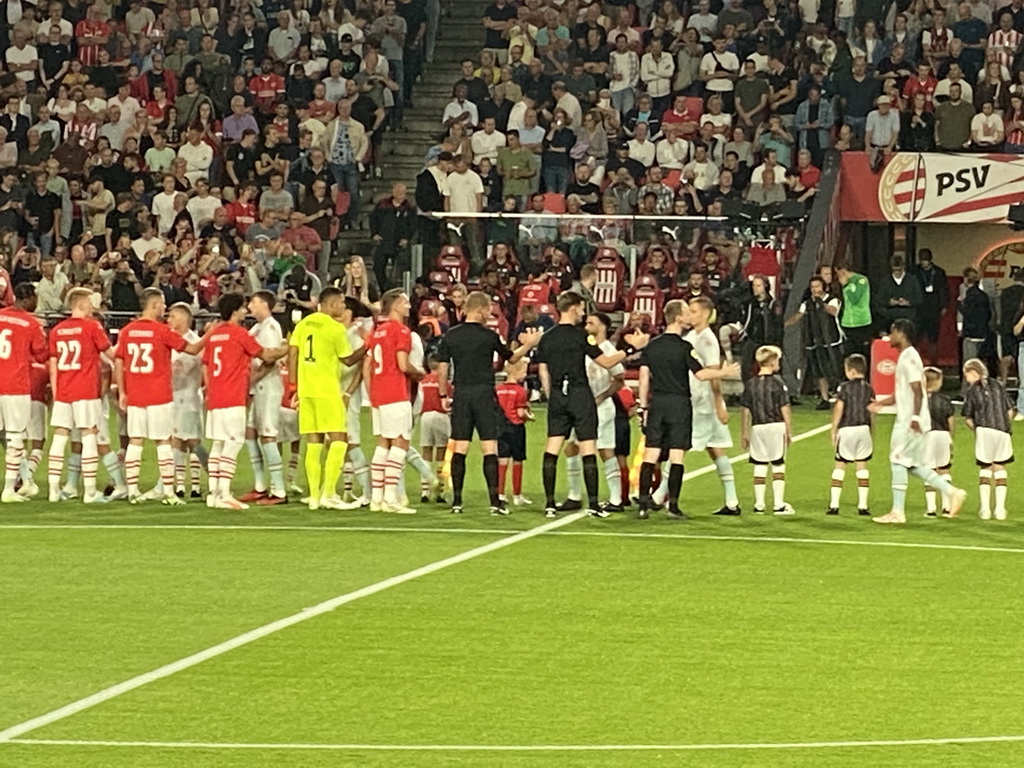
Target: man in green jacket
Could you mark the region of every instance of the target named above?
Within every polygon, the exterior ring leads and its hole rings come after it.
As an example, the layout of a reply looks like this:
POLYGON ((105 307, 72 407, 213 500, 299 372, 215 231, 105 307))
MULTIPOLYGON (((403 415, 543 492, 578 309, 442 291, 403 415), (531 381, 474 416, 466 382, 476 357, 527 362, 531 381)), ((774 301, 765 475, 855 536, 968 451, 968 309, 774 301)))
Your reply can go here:
POLYGON ((866 276, 852 271, 847 265, 838 265, 835 271, 842 288, 843 297, 840 325, 847 339, 848 345, 848 354, 857 353, 869 356, 872 333, 871 295, 870 285, 866 276))

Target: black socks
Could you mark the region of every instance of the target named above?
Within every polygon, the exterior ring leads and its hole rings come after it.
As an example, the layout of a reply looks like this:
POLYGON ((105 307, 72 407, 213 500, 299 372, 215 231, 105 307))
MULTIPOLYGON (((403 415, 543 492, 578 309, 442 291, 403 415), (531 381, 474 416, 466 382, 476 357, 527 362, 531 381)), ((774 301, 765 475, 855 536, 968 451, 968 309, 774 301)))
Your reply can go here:
MULTIPOLYGON (((466 454, 454 453, 451 460, 451 476, 453 488, 453 506, 461 506, 466 470, 466 454)), ((495 479, 495 486, 497 484, 495 479)))
POLYGON ((553 508, 555 505, 554 497, 557 471, 558 455, 545 452, 543 458, 542 475, 543 479, 543 483, 546 499, 546 507, 553 508))
MULTIPOLYGON (((496 454, 483 455, 483 472, 490 499, 490 507, 499 507, 498 478, 498 458, 496 454)), ((463 457, 463 474, 464 472, 464 465, 465 457, 463 457)))

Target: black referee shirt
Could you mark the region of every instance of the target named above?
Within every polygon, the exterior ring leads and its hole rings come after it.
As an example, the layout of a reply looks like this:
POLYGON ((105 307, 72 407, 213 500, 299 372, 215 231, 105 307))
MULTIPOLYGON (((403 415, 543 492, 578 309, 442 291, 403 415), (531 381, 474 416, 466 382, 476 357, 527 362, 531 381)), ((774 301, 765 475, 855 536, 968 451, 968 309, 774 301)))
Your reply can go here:
POLYGON ((783 422, 782 411, 783 407, 789 405, 790 400, 788 390, 781 377, 776 374, 754 376, 745 385, 744 391, 740 401, 741 406, 751 412, 752 425, 776 423, 783 422))
POLYGON ((586 358, 596 359, 603 354, 599 348, 590 343, 587 332, 581 327, 564 324, 559 324, 544 333, 538 345, 535 362, 547 364, 553 389, 584 387, 589 391, 589 384, 586 372, 586 358))
POLYGON ((937 392, 928 395, 928 405, 932 431, 949 431, 949 420, 955 413, 951 400, 947 395, 937 392))
POLYGON ((868 404, 874 400, 875 396, 873 389, 865 378, 849 380, 840 384, 836 396, 837 400, 843 403, 844 408, 840 420, 839 427, 851 427, 867 425, 871 423, 868 404))
POLYGON ((1012 408, 1012 404, 1003 385, 997 380, 989 378, 978 381, 970 386, 965 396, 962 415, 973 420, 976 427, 984 427, 1010 433, 1011 427, 1008 412, 1012 408))
POLYGON ((640 359, 640 367, 647 367, 650 372, 650 380, 649 391, 651 395, 669 395, 690 398, 689 372, 697 373, 704 368, 692 345, 677 334, 667 333, 652 339, 642 352, 640 359))
POLYGON ((437 347, 437 358, 440 362, 449 363, 454 367, 453 385, 456 389, 468 387, 494 387, 494 355, 506 361, 511 358, 512 353, 495 332, 481 324, 467 322, 447 330, 437 347))

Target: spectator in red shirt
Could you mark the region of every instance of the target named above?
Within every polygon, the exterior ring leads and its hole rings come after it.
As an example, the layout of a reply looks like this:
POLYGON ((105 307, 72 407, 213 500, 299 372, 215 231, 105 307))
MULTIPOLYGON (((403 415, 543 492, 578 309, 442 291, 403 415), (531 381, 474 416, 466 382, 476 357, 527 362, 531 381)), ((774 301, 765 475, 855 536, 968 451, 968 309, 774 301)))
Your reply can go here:
POLYGON ((821 171, 812 164, 810 150, 803 149, 798 152, 796 167, 792 169, 785 180, 790 192, 790 196, 799 201, 806 203, 811 200, 816 193, 821 177, 821 171))
POLYGON ((261 74, 251 78, 248 85, 248 89, 254 96, 256 108, 264 115, 274 114, 274 106, 278 96, 285 94, 285 79, 273 72, 273 65, 270 59, 266 57, 261 65, 261 74))
POLYGON ((289 227, 283 231, 280 238, 282 242, 290 243, 297 254, 301 255, 306 260, 307 272, 316 273, 317 269, 317 255, 321 249, 322 241, 318 233, 311 227, 305 224, 305 216, 301 212, 293 211, 289 217, 289 227))
POLYGON ((241 195, 226 207, 228 222, 234 225, 239 235, 244 238, 248 227, 257 221, 257 210, 254 201, 259 191, 257 186, 253 184, 248 184, 241 188, 241 195))
POLYGON ((169 107, 178 94, 178 81, 174 72, 164 68, 164 55, 159 52, 153 52, 151 59, 152 66, 150 70, 131 81, 130 94, 142 103, 147 103, 154 97, 153 88, 158 85, 163 85, 169 107))
POLYGON ((101 20, 99 7, 94 4, 88 7, 86 18, 76 24, 75 35, 79 45, 78 56, 84 66, 94 66, 98 64, 99 50, 108 43, 110 30, 108 25, 101 20))
POLYGON ((925 103, 925 109, 930 112, 934 111, 933 97, 938 81, 934 76, 928 63, 922 60, 917 67, 918 76, 908 78, 903 88, 902 95, 907 102, 912 103, 914 95, 919 92, 924 93, 926 98, 925 103))
POLYGON ((691 109, 687 97, 680 95, 675 97, 672 108, 666 111, 662 117, 662 129, 669 125, 678 125, 678 134, 687 139, 694 139, 699 129, 699 120, 701 116, 699 112, 691 109))

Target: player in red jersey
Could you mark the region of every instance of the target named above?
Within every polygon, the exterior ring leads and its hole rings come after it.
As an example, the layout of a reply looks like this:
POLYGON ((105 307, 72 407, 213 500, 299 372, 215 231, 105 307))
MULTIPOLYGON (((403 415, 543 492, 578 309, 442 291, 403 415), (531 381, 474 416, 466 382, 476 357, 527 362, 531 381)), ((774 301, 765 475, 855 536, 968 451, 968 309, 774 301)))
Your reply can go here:
MULTIPOLYGON (((422 458, 435 474, 440 469, 443 462, 446 448, 450 439, 451 425, 450 415, 442 402, 440 395, 437 369, 440 363, 432 356, 428 360, 428 366, 430 370, 420 382, 419 391, 422 397, 422 406, 420 420, 420 438, 422 458)), ((445 503, 442 491, 438 490, 434 500, 438 503, 445 503)), ((453 389, 449 385, 449 396, 453 389)))
POLYGON ((496 397, 507 422, 498 439, 499 475, 498 486, 502 501, 505 500, 505 486, 508 467, 512 467, 513 504, 517 506, 530 505, 531 501, 522 495, 523 465, 527 457, 527 449, 525 421, 533 419, 527 392, 522 383, 526 376, 528 365, 525 359, 506 365, 506 380, 496 387, 496 397))
POLYGON ((54 402, 51 417, 51 426, 55 428, 48 456, 49 501, 56 502, 61 500, 60 484, 66 446, 73 429, 78 429, 82 446, 81 463, 84 485, 83 503, 99 503, 104 500, 96 491, 96 477, 99 459, 98 448, 98 429, 102 420, 101 371, 101 356, 111 360, 110 342, 104 329, 93 317, 92 290, 78 288, 71 291, 67 298, 72 317, 56 325, 49 333, 50 379, 54 402))
POLYGON ((35 481, 35 474, 41 462, 48 429, 48 415, 51 401, 48 360, 43 363, 33 363, 31 371, 30 414, 26 438, 25 454, 22 461, 20 473, 22 483, 19 493, 28 498, 33 498, 39 493, 39 488, 35 481))
POLYGON ((412 349, 411 331, 406 323, 411 305, 408 296, 400 289, 392 289, 381 296, 381 309, 384 320, 373 331, 367 341, 367 350, 363 365, 363 375, 368 384, 374 433, 377 437, 377 444, 371 464, 371 510, 381 510, 406 514, 415 512, 400 504, 398 488, 409 445, 412 429, 412 406, 409 396, 409 379, 417 380, 423 376, 422 371, 410 363, 409 356, 412 349))
POLYGON ((175 466, 173 450, 170 441, 173 424, 173 399, 171 357, 172 350, 195 355, 203 350, 205 338, 195 342, 188 342, 162 321, 165 311, 165 297, 158 288, 148 288, 143 291, 140 300, 142 310, 140 318, 130 323, 120 331, 115 358, 114 375, 121 406, 125 411, 129 441, 125 456, 125 466, 130 504, 143 502, 138 486, 144 440, 149 439, 155 442, 164 504, 171 505, 185 504, 174 493, 175 466))
POLYGON ((218 309, 222 322, 208 336, 203 356, 204 376, 207 404, 206 436, 211 442, 209 461, 210 494, 207 498, 207 506, 213 508, 239 510, 249 507, 232 496, 231 485, 235 472, 237 455, 245 441, 252 361, 258 358, 269 364, 279 360, 288 353, 288 345, 277 348, 265 348, 240 324, 248 312, 244 296, 237 294, 227 294, 218 301, 218 309))
POLYGON ((31 409, 31 371, 33 363, 45 361, 49 355, 41 324, 32 314, 36 307, 36 295, 33 285, 23 283, 15 287, 15 301, 13 306, 0 310, 0 366, 3 372, 0 376, 0 429, 5 431, 7 443, 5 457, 5 480, 0 502, 25 502, 29 497, 17 493, 15 489, 20 473, 31 409))

